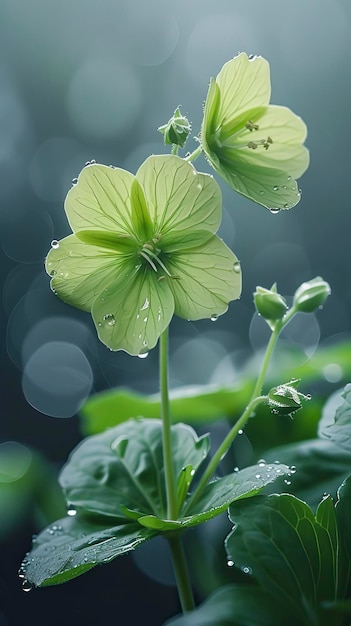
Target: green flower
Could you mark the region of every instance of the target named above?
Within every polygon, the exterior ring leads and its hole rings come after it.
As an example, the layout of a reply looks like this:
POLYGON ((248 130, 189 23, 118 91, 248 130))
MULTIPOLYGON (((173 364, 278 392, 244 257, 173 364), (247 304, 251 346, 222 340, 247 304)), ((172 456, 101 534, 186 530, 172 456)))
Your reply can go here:
POLYGON ((55 242, 46 259, 46 270, 52 278, 51 288, 64 301, 91 313, 101 341, 113 350, 121 349, 133 355, 145 353, 155 346, 161 333, 167 328, 174 313, 182 318, 196 320, 221 315, 227 310, 229 301, 239 298, 241 287, 240 265, 236 257, 215 233, 221 221, 221 192, 213 177, 197 172, 191 164, 176 156, 150 156, 141 166, 135 176, 125 170, 96 164, 85 167, 80 174, 77 183, 67 194, 65 209, 73 234, 59 242, 55 242))
POLYGON ((305 123, 288 108, 269 104, 270 96, 270 79, 268 62, 261 57, 249 58, 245 53, 241 53, 223 66, 216 79, 211 80, 205 106, 201 135, 202 147, 209 161, 214 168, 234 190, 262 205, 272 210, 287 209, 297 204, 301 196, 296 181, 307 169, 309 162, 309 152, 303 145, 307 133, 305 123))

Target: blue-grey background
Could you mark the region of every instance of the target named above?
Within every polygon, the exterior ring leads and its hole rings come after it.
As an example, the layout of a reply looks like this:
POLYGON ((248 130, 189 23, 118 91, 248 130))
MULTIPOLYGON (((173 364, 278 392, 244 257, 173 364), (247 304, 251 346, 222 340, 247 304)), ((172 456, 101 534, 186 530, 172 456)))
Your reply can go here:
MULTIPOLYGON (((292 338, 307 356, 321 343, 332 342, 350 333, 350 224, 351 128, 350 39, 351 5, 348 0, 250 0, 149 0, 0 0, 0 277, 3 299, 0 307, 1 351, 1 441, 19 443, 49 460, 54 470, 59 468, 81 436, 75 410, 93 392, 126 384, 139 391, 157 392, 157 349, 144 360, 110 352, 98 343, 90 317, 62 304, 52 293, 42 265, 51 241, 69 234, 62 203, 73 179, 89 159, 135 171, 147 155, 166 151, 156 127, 167 121, 178 104, 192 122, 194 135, 199 131, 209 78, 216 75, 224 63, 241 51, 266 57, 271 65, 272 103, 287 105, 304 119, 309 129, 307 144, 311 153, 311 166, 300 182, 302 201, 292 210, 274 215, 222 186, 224 214, 221 235, 241 260, 243 271, 243 295, 219 321, 194 324, 175 319, 171 329, 171 385, 234 382, 240 364, 262 345, 261 325, 253 315, 252 293, 258 283, 269 288, 277 280, 279 290, 288 297, 302 281, 320 275, 331 283, 332 295, 323 311, 300 324, 292 338)), ((12 529, 3 534, 0 580, 0 626, 94 624, 112 611, 118 624, 115 606, 134 625, 140 619, 153 626, 178 611, 174 588, 159 584, 144 576, 129 557, 62 587, 23 594, 17 579, 18 564, 40 522, 27 511, 12 529)), ((203 158, 196 161, 196 168, 210 171, 203 158)))

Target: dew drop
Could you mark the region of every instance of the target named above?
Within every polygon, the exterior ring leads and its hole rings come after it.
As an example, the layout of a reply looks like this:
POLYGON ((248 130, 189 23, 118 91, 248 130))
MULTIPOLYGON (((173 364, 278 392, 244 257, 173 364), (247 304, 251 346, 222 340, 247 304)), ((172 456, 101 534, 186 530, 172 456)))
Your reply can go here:
POLYGON ((143 359, 147 358, 149 353, 148 352, 144 352, 142 353, 141 353, 137 355, 139 357, 137 358, 143 359))
POLYGON ((218 315, 216 314, 212 314, 210 318, 211 321, 214 322, 218 319, 218 315))
POLYGON ((23 580, 22 585, 22 589, 24 592, 28 592, 32 590, 32 585, 29 581, 25 580, 23 580))
POLYGON ((259 474, 256 474, 255 477, 256 479, 260 479, 261 478, 261 474, 257 473, 259 474))
POLYGON ((78 182, 78 178, 76 177, 72 179, 72 185, 76 185, 78 182))
POLYGON ((25 576, 23 568, 21 567, 18 571, 18 577, 21 579, 25 579, 25 576))
POLYGON ((289 472, 290 470, 290 474, 292 474, 296 473, 297 470, 295 466, 291 466, 289 472))
POLYGON ((259 467, 263 467, 267 464, 266 463, 265 459, 259 459, 257 462, 257 463, 259 467))
POLYGON ((232 470, 236 473, 239 472, 239 467, 238 466, 234 467, 234 470, 232 470))
POLYGON ((278 207, 274 207, 270 209, 270 212, 273 214, 278 214, 280 212, 280 208, 278 207))
POLYGON ((230 558, 228 556, 227 562, 227 566, 229 567, 233 567, 235 565, 234 561, 230 558))
POLYGON ((52 277, 56 276, 57 272, 57 271, 53 269, 50 273, 51 278, 52 277))
POLYGON ((241 429, 239 430, 238 431, 238 435, 242 435, 243 434, 243 430, 241 429))
POLYGON ((289 204, 287 203, 284 204, 284 209, 288 209, 289 208, 289 204))
POLYGON ((140 310, 142 311, 143 310, 147 309, 149 306, 149 302, 148 298, 146 298, 143 305, 140 310))
POLYGON ((110 326, 114 326, 116 322, 113 314, 109 313, 103 316, 103 320, 110 326))
POLYGON ((291 181, 292 177, 290 176, 288 176, 287 179, 289 181, 291 181))
POLYGON ((284 483, 287 485, 291 485, 291 481, 290 481, 286 479, 284 479, 284 483))
POLYGON ((96 160, 94 159, 93 158, 90 162, 91 165, 96 164, 96 160))
POLYGON ((241 571, 245 574, 252 574, 252 570, 251 568, 247 566, 243 566, 242 568, 241 566, 241 571))
POLYGON ((234 271, 234 272, 239 273, 240 273, 241 269, 241 265, 239 261, 235 262, 233 267, 234 271))
POLYGON ((279 189, 279 188, 276 184, 273 188, 274 191, 278 191, 279 189))
POLYGON ((72 517, 76 515, 77 513, 77 511, 73 504, 69 504, 67 507, 67 515, 72 517))
POLYGON ((260 195, 264 195, 264 190, 260 190, 260 195))
POLYGON ((58 249, 59 247, 59 242, 56 240, 52 240, 51 243, 51 247, 54 249, 58 249))

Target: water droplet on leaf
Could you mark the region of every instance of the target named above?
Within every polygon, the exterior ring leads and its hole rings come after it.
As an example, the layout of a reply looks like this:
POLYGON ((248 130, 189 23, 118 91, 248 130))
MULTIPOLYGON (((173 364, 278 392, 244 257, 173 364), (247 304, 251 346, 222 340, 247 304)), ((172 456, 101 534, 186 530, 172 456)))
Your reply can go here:
POLYGON ((213 322, 217 321, 218 317, 218 315, 216 314, 212 314, 210 318, 211 321, 213 322))
POLYGON ((78 182, 78 178, 76 177, 72 179, 72 185, 76 185, 78 182))
POLYGON ((116 322, 113 314, 112 313, 108 313, 103 316, 103 320, 110 326, 116 325, 115 324, 116 322))
POLYGON ((141 353, 137 355, 139 357, 137 358, 144 359, 148 356, 149 353, 147 352, 143 352, 145 353, 141 353))
POLYGON ((56 240, 52 240, 51 245, 52 248, 54 249, 58 249, 59 247, 59 242, 56 240))
POLYGON ((239 273, 240 273, 241 269, 241 265, 239 261, 235 262, 233 267, 234 271, 234 272, 239 273))
POLYGON ((32 585, 29 581, 25 580, 24 580, 22 584, 22 589, 24 592, 28 592, 32 590, 32 585))
POLYGON ((274 191, 278 191, 279 188, 276 184, 273 188, 274 191))
POLYGON ((77 511, 73 504, 69 504, 67 507, 67 515, 70 516, 75 516, 77 513, 77 511))
POLYGON ((280 208, 276 207, 277 208, 271 208, 270 211, 272 214, 278 214, 280 212, 280 208))

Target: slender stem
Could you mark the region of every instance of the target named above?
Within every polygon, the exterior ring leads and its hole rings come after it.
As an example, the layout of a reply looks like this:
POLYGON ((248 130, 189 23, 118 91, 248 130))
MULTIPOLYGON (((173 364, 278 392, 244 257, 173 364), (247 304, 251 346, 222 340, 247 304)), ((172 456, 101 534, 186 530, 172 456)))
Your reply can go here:
POLYGON ((172 146, 171 154, 174 155, 178 155, 179 147, 178 145, 174 144, 172 146))
POLYGON ((171 437, 171 425, 169 401, 168 380, 168 328, 160 335, 160 356, 159 360, 160 370, 161 411, 163 426, 162 432, 163 442, 163 456, 165 475, 167 502, 167 519, 177 519, 178 512, 177 509, 177 496, 175 484, 171 437))
POLYGON ((224 456, 237 435, 245 426, 252 413, 259 404, 266 400, 266 396, 259 396, 252 399, 237 422, 236 422, 223 441, 211 459, 202 476, 197 486, 189 499, 187 504, 182 514, 185 515, 191 506, 192 507, 199 498, 203 490, 206 486, 216 469, 219 463, 224 456))
POLYGON ((203 490, 212 476, 221 460, 224 456, 240 430, 244 428, 252 413, 258 405, 266 400, 266 396, 261 395, 263 384, 272 355, 280 333, 283 328, 292 318, 296 312, 293 306, 282 320, 276 322, 266 349, 260 371, 249 403, 240 418, 234 425, 219 447, 206 468, 196 488, 190 497, 184 510, 183 515, 192 507, 199 498, 203 490))
POLYGON ((200 146, 197 148, 190 154, 186 157, 185 158, 186 161, 191 162, 195 160, 201 155, 202 151, 202 147, 200 146))
POLYGON ((185 557, 184 547, 182 541, 181 536, 177 535, 168 538, 177 585, 180 600, 183 613, 191 611, 195 608, 195 604, 190 579, 189 573, 185 557))

